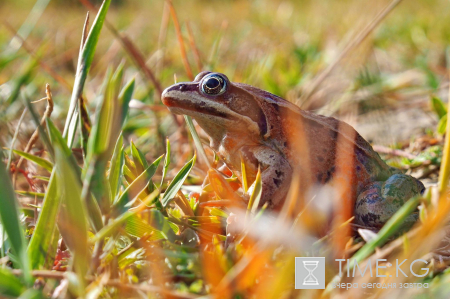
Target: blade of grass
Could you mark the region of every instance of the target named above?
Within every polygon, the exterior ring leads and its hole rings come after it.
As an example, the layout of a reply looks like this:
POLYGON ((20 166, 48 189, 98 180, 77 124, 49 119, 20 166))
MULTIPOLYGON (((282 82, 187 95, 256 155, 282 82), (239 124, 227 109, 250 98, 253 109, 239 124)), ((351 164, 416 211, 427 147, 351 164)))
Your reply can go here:
POLYGON ((228 26, 228 22, 224 21, 221 26, 220 30, 215 40, 210 53, 208 64, 209 69, 214 69, 215 67, 216 62, 219 56, 219 48, 223 37, 226 30, 228 26))
POLYGON ((64 129, 63 136, 67 141, 69 148, 71 148, 73 143, 77 121, 77 117, 74 117, 77 106, 78 100, 82 93, 87 76, 93 60, 95 51, 103 25, 111 0, 104 0, 94 22, 84 45, 83 50, 79 58, 78 63, 74 86, 70 102, 70 105, 64 129))
MULTIPOLYGON (((58 183, 56 182, 55 169, 53 169, 47 188, 47 190, 39 217, 28 247, 28 255, 31 262, 32 269, 39 269, 47 265, 51 264, 56 252, 56 247, 58 239, 58 232, 56 229, 56 218, 60 203, 60 198, 57 194, 57 190, 56 190, 58 183)), ((37 124, 40 136, 46 146, 49 153, 54 161, 54 153, 53 146, 47 135, 44 131, 36 114, 32 106, 26 99, 25 102, 35 123, 37 124)), ((50 119, 46 119, 48 132, 57 131, 57 130, 51 123, 50 119)), ((73 158, 69 149, 66 153, 66 158, 68 159, 73 158)), ((55 142, 59 139, 53 135, 53 141, 55 142)), ((72 159, 72 163, 76 166, 76 162, 72 159)))
MULTIPOLYGON (((81 95, 78 99, 77 114, 78 112, 78 121, 80 125, 80 129, 81 143, 82 146, 84 159, 86 159, 88 141, 91 129, 91 124, 89 116, 85 105, 85 101, 81 95)), ((82 33, 82 40, 80 45, 79 56, 80 57, 82 56, 82 52, 85 45, 87 36, 86 36, 89 23, 89 17, 90 15, 88 11, 87 13, 82 33)))
MULTIPOLYGON (((21 225, 19 215, 19 208, 10 179, 4 168, 5 167, 0 167, 0 218, 3 228, 7 235, 13 252, 17 257, 24 274, 24 277, 28 284, 32 282, 30 272, 30 263, 26 251, 26 243, 22 226, 21 225)), ((0 150, 0 160, 4 159, 1 151, 0 150)))
POLYGON ((180 50, 184 67, 186 71, 187 75, 190 80, 193 80, 194 78, 189 62, 187 56, 183 39, 179 22, 173 4, 171 0, 166 0, 169 6, 171 16, 174 23, 175 28, 179 45, 180 50))
POLYGON ((43 198, 45 197, 45 193, 31 192, 25 191, 15 190, 16 194, 23 195, 21 196, 26 196, 36 198, 34 197, 43 198))
POLYGON ((23 102, 30 113, 31 116, 34 122, 37 127, 41 141, 43 142, 47 149, 47 151, 51 158, 54 159, 54 156, 53 147, 50 140, 48 135, 45 133, 44 128, 40 121, 38 116, 33 106, 29 100, 28 96, 24 93, 22 93, 23 102))
MULTIPOLYGON (((388 239, 395 234, 402 225, 404 220, 416 209, 421 199, 421 196, 415 196, 407 201, 386 223, 378 233, 374 239, 364 245, 352 258, 358 263, 365 259, 373 253, 377 247, 380 247, 385 244, 388 239)), ((336 275, 332 280, 327 286, 325 291, 326 293, 332 291, 333 285, 340 281, 340 277, 336 275)), ((352 270, 355 263, 349 265, 349 269, 352 270)))
MULTIPOLYGON (((74 120, 77 119, 80 124, 83 124, 83 118, 81 114, 83 111, 84 100, 82 100, 82 90, 77 100, 77 105, 73 112, 73 122, 69 123, 68 134, 70 136, 74 136, 76 129, 78 123, 74 120)), ((83 49, 86 43, 86 36, 89 24, 89 20, 90 14, 87 12, 85 21, 82 32, 78 61, 77 69, 78 69, 82 57, 83 49)), ((83 150, 83 154, 86 161, 87 145, 87 139, 85 137, 86 132, 86 128, 83 127, 80 129, 81 133, 81 142, 83 150)), ((72 88, 72 98, 73 96, 74 88, 72 88)), ((67 125, 67 119, 66 122, 65 128, 67 125)), ((69 107, 69 112, 70 114, 70 106, 69 107)), ((67 117, 69 117, 68 113, 67 117)), ((72 106, 72 100, 71 103, 72 106)))
POLYGON ((50 0, 37 0, 35 4, 24 22, 16 34, 21 37, 19 38, 15 36, 11 41, 8 46, 9 47, 8 52, 13 53, 17 52, 22 46, 22 40, 26 40, 29 35, 42 15, 50 0))
POLYGON ((148 167, 148 164, 143 153, 138 149, 136 147, 132 140, 131 139, 131 144, 130 144, 132 156, 136 167, 137 173, 140 174, 148 167))
POLYGON ((21 294, 25 289, 25 288, 19 278, 18 278, 12 273, 6 269, 4 268, 0 268, 0 293, 1 295, 10 296, 16 298, 20 296, 21 294))
POLYGON ((57 188, 58 184, 55 173, 57 171, 54 169, 51 174, 37 223, 30 241, 27 251, 31 264, 32 269, 49 268, 52 264, 56 254, 56 250, 59 234, 56 224, 57 215, 60 205, 60 198, 57 193, 57 188))
POLYGON ((158 210, 154 209, 149 211, 148 221, 150 226, 151 226, 158 231, 162 233, 165 238, 166 239, 172 242, 176 241, 176 236, 170 222, 165 219, 164 215, 158 210))
POLYGON ((15 142, 17 139, 20 127, 26 114, 27 110, 27 108, 26 107, 23 111, 18 123, 12 140, 11 143, 8 156, 8 160, 6 168, 7 171, 11 170, 10 169, 12 159, 12 155, 15 143, 15 142))
POLYGON ((13 150, 13 152, 22 157, 28 160, 33 162, 51 172, 53 168, 53 164, 49 161, 47 160, 28 153, 21 151, 17 150, 13 150))
POLYGON ((8 105, 12 104, 16 100, 20 93, 21 88, 29 82, 32 76, 37 64, 36 60, 34 58, 30 58, 27 63, 24 64, 17 78, 13 80, 13 85, 11 93, 7 102, 8 105))
MULTIPOLYGON (((164 239, 167 239, 174 243, 175 238, 170 240, 168 234, 164 234, 160 231, 145 222, 138 216, 135 215, 127 219, 126 223, 125 230, 128 234, 140 238, 151 236, 146 240, 153 241, 164 239)), ((158 211, 156 210, 150 210, 153 211, 158 211)))
POLYGON ((235 204, 241 202, 241 198, 236 194, 235 190, 228 180, 224 178, 223 174, 217 170, 211 167, 208 172, 208 176, 210 183, 211 188, 217 196, 221 199, 228 199, 234 202, 235 204))
POLYGON ((169 139, 167 137, 166 142, 166 154, 164 162, 163 170, 162 175, 160 186, 162 186, 168 170, 170 164, 171 154, 171 148, 169 139))
POLYGON ((327 68, 322 71, 316 78, 313 82, 311 87, 305 92, 300 101, 302 107, 308 104, 311 97, 317 90, 318 88, 323 82, 342 60, 346 56, 351 52, 367 38, 370 34, 381 22, 402 0, 394 0, 384 8, 381 12, 376 15, 374 19, 361 30, 345 47, 327 68))
MULTIPOLYGON (((40 126, 43 126, 46 119, 50 117, 52 113, 54 104, 53 101, 50 86, 49 84, 46 84, 46 96, 47 104, 46 108, 40 122, 40 126)), ((33 133, 28 142, 24 150, 25 153, 28 153, 37 141, 39 137, 39 129, 37 128, 33 133)), ((20 168, 23 159, 22 156, 17 164, 17 168, 20 168)))
POLYGON ((130 101, 131 101, 135 86, 135 80, 134 78, 128 82, 124 87, 120 93, 119 96, 119 104, 121 108, 120 111, 121 113, 120 118, 121 120, 120 127, 123 127, 126 117, 128 113, 129 105, 130 101))
POLYGON ((121 133, 115 145, 115 148, 111 160, 110 169, 108 177, 109 184, 111 191, 111 195, 112 201, 114 201, 119 191, 121 183, 124 162, 124 158, 123 137, 121 133))
POLYGON ((88 231, 86 207, 85 207, 81 197, 81 186, 77 172, 67 160, 65 151, 59 143, 55 144, 56 172, 56 176, 59 183, 58 188, 58 194, 62 199, 62 203, 60 207, 60 215, 58 218, 58 227, 65 243, 72 253, 73 259, 73 264, 80 284, 79 289, 83 295, 85 284, 85 276, 87 273, 90 262, 90 258, 88 244, 88 231))
POLYGON ((447 109, 445 106, 445 105, 440 98, 433 96, 432 96, 430 101, 433 109, 440 119, 447 114, 447 109))
POLYGON ((200 154, 200 155, 205 162, 207 164, 208 168, 212 168, 211 164, 207 157, 197 132, 195 128, 191 117, 186 115, 184 115, 185 120, 191 134, 193 138, 195 146, 196 146, 197 150, 200 154))
MULTIPOLYGON (((77 172, 77 184, 81 184, 81 172, 73 155, 72 156, 72 152, 66 144, 61 134, 50 119, 47 119, 47 125, 48 131, 52 139, 53 146, 58 145, 64 152, 66 161, 71 164, 73 171, 77 172)), ((100 229, 103 225, 102 215, 98 204, 92 196, 88 196, 85 200, 86 200, 87 210, 89 216, 89 220, 91 225, 94 229, 100 229)))
MULTIPOLYGON (((130 56, 135 64, 149 80, 152 83, 156 90, 156 95, 159 99, 163 91, 160 82, 156 78, 154 74, 150 68, 146 65, 144 56, 127 36, 121 35, 117 29, 109 22, 105 19, 105 25, 115 37, 119 40, 126 51, 130 56)), ((84 6, 90 9, 95 11, 96 9, 89 0, 79 0, 84 6)), ((178 121, 176 125, 180 125, 178 121)))
POLYGON ((174 200, 183 213, 187 216, 195 216, 194 212, 188 201, 185 196, 181 191, 182 190, 178 190, 177 194, 178 195, 174 197, 174 200))
POLYGON ((166 190, 161 201, 162 204, 164 208, 167 207, 167 206, 171 199, 172 199, 176 196, 182 185, 192 169, 195 163, 196 158, 195 154, 192 159, 181 168, 180 170, 169 185, 166 190))
POLYGON ((169 7, 166 1, 164 3, 160 28, 158 39, 157 47, 157 51, 161 52, 161 56, 159 60, 158 59, 157 64, 155 67, 155 72, 157 76, 160 76, 163 69, 164 63, 164 59, 165 51, 163 51, 163 47, 165 46, 167 35, 167 29, 169 25, 170 19, 170 14, 169 7))
POLYGON ((93 243, 97 242, 117 231, 117 228, 127 221, 129 218, 139 213, 148 208, 147 205, 153 201, 159 194, 159 189, 155 190, 143 200, 141 204, 135 208, 129 210, 122 214, 107 225, 100 230, 94 237, 90 239, 90 242, 93 243))
MULTIPOLYGON (((58 182, 56 181, 55 168, 54 168, 51 175, 42 207, 36 226, 28 247, 28 254, 33 269, 38 269, 50 267, 56 254, 56 248, 59 234, 57 229, 56 222, 57 215, 59 208, 61 199, 57 193, 58 182)), ((66 159, 71 163, 73 168, 79 172, 77 164, 72 154, 71 150, 66 147, 64 148, 65 142, 61 135, 50 119, 46 118, 47 130, 53 141, 50 141, 48 136, 44 131, 36 114, 33 107, 28 100, 24 101, 34 121, 38 127, 40 134, 41 140, 43 140, 51 157, 55 160, 53 146, 55 143, 59 143, 64 150, 66 159)))
MULTIPOLYGON (((109 188, 105 188, 107 179, 105 174, 107 163, 111 156, 116 141, 121 131, 121 126, 126 115, 122 113, 123 107, 120 102, 119 95, 119 88, 121 84, 123 75, 123 64, 120 64, 114 74, 106 76, 104 95, 102 101, 97 109, 97 117, 88 141, 87 164, 88 166, 84 176, 83 190, 82 195, 84 200, 87 200, 92 192, 99 203, 102 210, 103 214, 109 213, 110 205, 111 201, 109 192, 109 188)), ((127 95, 122 98, 123 102, 127 103, 133 91, 124 92, 127 95)), ((102 227, 97 227, 97 230, 102 227)))
POLYGON ((244 188, 244 193, 247 193, 248 189, 248 185, 247 178, 245 162, 241 154, 240 156, 241 162, 241 166, 242 182, 243 190, 244 188))
MULTIPOLYGON (((39 63, 41 68, 51 76, 56 81, 62 85, 65 89, 70 90, 72 89, 71 85, 61 76, 60 76, 56 70, 44 62, 38 57, 33 49, 35 48, 35 46, 31 47, 28 44, 22 37, 18 35, 15 29, 5 20, 3 20, 3 24, 10 32, 13 35, 17 38, 21 40, 22 46, 23 49, 34 59, 39 63)), ((1 68, 2 57, 0 54, 0 66, 1 68)))
POLYGON ((186 22, 186 26, 188 34, 189 41, 197 66, 199 72, 201 72, 203 70, 203 66, 201 60, 200 54, 194 38, 190 24, 190 22, 186 22))
MULTIPOLYGON (((42 127, 46 119, 50 117, 53 110, 53 101, 51 92, 49 84, 46 84, 46 98, 42 98, 47 100, 47 106, 43 115, 39 123, 37 123, 37 127, 30 138, 24 150, 25 153, 28 153, 37 141, 39 138, 39 132, 43 130, 39 129, 42 127)), ((20 169, 21 165, 23 161, 24 157, 21 157, 18 162, 16 166, 17 169, 20 169)), ((14 184, 15 180, 17 172, 15 172, 13 176, 13 182, 14 184)), ((37 117, 36 116, 33 110, 32 113, 33 117, 37 117)), ((28 101, 27 106, 31 106, 31 102, 30 104, 28 101)), ((44 140, 45 138, 47 136, 44 136, 44 140)))
POLYGON ((147 187, 156 171, 163 156, 163 155, 158 158, 142 173, 135 179, 114 203, 115 214, 117 215, 123 213, 125 207, 129 202, 135 198, 147 187))

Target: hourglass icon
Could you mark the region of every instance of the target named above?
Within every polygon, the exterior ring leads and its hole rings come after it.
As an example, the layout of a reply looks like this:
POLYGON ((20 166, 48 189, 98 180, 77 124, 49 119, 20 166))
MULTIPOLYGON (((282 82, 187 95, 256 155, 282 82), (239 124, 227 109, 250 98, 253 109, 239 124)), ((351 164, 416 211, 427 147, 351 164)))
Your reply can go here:
POLYGON ((304 278, 303 283, 303 285, 319 285, 319 281, 318 280, 313 274, 314 271, 318 266, 319 261, 312 261, 304 260, 303 263, 304 268, 308 271, 308 275, 304 278))

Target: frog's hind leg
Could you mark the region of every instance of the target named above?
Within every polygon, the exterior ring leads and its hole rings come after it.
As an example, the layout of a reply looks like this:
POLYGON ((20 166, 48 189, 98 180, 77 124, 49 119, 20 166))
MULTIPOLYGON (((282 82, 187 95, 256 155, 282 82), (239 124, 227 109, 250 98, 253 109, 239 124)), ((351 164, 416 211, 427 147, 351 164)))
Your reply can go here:
MULTIPOLYGON (((422 183, 416 179, 408 175, 402 174, 394 174, 385 181, 376 181, 366 185, 359 195, 356 202, 355 209, 355 223, 359 225, 377 230, 379 230, 402 205, 408 200, 416 195, 423 193, 425 189, 422 183)), ((414 212, 404 220, 403 228, 407 230, 418 220, 418 213, 414 212)))

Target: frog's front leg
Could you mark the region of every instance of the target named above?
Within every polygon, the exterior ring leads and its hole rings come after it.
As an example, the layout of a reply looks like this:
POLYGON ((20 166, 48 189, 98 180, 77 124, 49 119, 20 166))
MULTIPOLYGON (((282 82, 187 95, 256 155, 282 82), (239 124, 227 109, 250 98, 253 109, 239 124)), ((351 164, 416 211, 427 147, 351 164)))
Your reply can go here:
MULTIPOLYGON (((386 223, 389 219, 406 201, 415 196, 423 193, 425 187, 420 181, 408 175, 402 174, 394 174, 385 181, 376 181, 371 183, 364 187, 357 199, 355 209, 355 222, 360 225, 378 230, 386 223)), ((418 213, 416 212, 408 216, 405 220, 403 225, 405 230, 409 229, 418 219, 418 213)))
MULTIPOLYGON (((251 147, 245 147, 241 148, 240 152, 247 165, 253 168, 252 172, 256 173, 259 164, 261 171, 262 193, 259 205, 261 208, 267 201, 268 205, 268 208, 273 209, 281 208, 290 186, 292 175, 292 169, 287 159, 280 153, 266 146, 255 146, 251 147)), ((248 194, 252 193, 254 186, 254 182, 249 189, 248 194)))

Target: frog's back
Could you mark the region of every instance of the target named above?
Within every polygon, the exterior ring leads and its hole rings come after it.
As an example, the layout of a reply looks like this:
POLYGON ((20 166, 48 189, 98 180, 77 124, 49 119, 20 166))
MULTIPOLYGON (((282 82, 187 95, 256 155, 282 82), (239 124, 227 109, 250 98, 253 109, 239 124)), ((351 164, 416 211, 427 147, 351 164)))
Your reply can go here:
MULTIPOLYGON (((294 127, 303 131, 305 142, 309 152, 309 168, 318 183, 325 184, 332 179, 336 172, 336 167, 338 156, 346 158, 342 163, 354 165, 344 165, 353 172, 354 182, 356 183, 358 192, 368 183, 374 181, 385 181, 391 174, 391 169, 380 157, 373 149, 371 145, 352 127, 346 123, 337 119, 316 114, 298 109, 293 110, 289 109, 291 111, 283 112, 287 115, 280 117, 283 121, 283 130, 288 140, 294 140, 300 136, 295 131, 291 132, 294 127)), ((293 151, 292 157, 299 165, 304 164, 303 157, 297 157, 293 151)))
POLYGON ((335 118, 315 114, 311 112, 302 110, 297 106, 286 100, 270 93, 244 84, 236 84, 254 95, 254 99, 259 101, 266 117, 271 117, 267 121, 270 125, 270 140, 273 146, 279 149, 290 160, 291 164, 300 168, 302 172, 309 170, 314 181, 321 184, 325 184, 332 179, 336 172, 336 162, 338 153, 341 157, 347 157, 346 161, 354 165, 346 168, 353 171, 353 176, 359 192, 365 184, 374 181, 385 181, 392 173, 391 169, 373 149, 371 145, 352 127, 346 123, 335 118))

